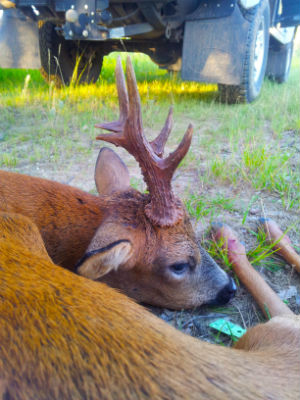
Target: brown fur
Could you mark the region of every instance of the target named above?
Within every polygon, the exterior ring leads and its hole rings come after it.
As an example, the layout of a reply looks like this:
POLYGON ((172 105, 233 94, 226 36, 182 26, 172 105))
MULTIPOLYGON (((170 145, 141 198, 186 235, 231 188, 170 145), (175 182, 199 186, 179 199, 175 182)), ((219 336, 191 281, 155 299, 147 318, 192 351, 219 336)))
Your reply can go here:
POLYGON ((74 268, 75 264, 84 253, 93 235, 103 219, 103 212, 99 198, 72 187, 55 182, 43 179, 5 171, 0 171, 0 209, 9 212, 19 213, 30 218, 37 226, 45 243, 47 251, 54 262, 66 268, 74 268))
MULTIPOLYGON (((187 214, 181 222, 174 226, 167 228, 158 227, 152 224, 144 213, 145 206, 149 201, 149 196, 128 187, 129 175, 127 168, 120 159, 112 150, 104 148, 100 151, 96 167, 95 177, 97 188, 102 191, 99 196, 94 196, 72 187, 47 180, 9 172, 0 171, 0 209, 8 212, 19 213, 28 217, 37 225, 49 254, 54 263, 73 270, 79 261, 77 272, 89 278, 101 280, 131 296, 137 300, 160 306, 178 309, 197 306, 214 301, 220 292, 229 285, 229 278, 198 245, 187 214), (170 268, 177 263, 188 263, 189 266, 183 275, 175 275, 170 268)), ((232 295, 228 295, 223 302, 227 302, 232 295)))
POLYGON ((287 318, 281 317, 251 329, 237 344, 238 349, 230 349, 202 342, 181 333, 149 313, 123 295, 101 283, 93 282, 54 265, 50 262, 37 229, 28 219, 21 216, 3 215, 0 221, 0 373, 0 391, 3 399, 25 400, 114 399, 157 399, 264 400, 298 400, 300 396, 300 317, 287 318))

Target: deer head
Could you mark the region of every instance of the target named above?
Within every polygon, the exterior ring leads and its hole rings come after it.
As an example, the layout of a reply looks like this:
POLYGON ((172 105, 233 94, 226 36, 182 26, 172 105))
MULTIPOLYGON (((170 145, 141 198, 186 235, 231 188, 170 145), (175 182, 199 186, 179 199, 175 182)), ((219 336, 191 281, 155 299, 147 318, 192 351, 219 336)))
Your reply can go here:
POLYGON ((193 128, 190 124, 178 148, 167 157, 163 158, 164 146, 172 127, 172 107, 169 113, 163 129, 154 141, 148 143, 143 131, 140 101, 134 71, 129 56, 127 62, 127 91, 120 59, 117 60, 116 77, 119 100, 120 116, 118 121, 96 125, 96 127, 110 131, 110 134, 101 134, 96 138, 124 148, 135 157, 140 166, 149 194, 143 194, 129 187, 129 174, 126 166, 112 150, 105 148, 100 151, 96 166, 95 178, 105 212, 105 219, 98 229, 85 254, 77 266, 77 272, 87 277, 105 282, 119 289, 139 301, 176 309, 193 307, 209 303, 224 304, 235 294, 235 286, 232 280, 197 243, 188 215, 182 202, 174 195, 171 185, 172 177, 176 168, 187 152, 191 143, 193 128))

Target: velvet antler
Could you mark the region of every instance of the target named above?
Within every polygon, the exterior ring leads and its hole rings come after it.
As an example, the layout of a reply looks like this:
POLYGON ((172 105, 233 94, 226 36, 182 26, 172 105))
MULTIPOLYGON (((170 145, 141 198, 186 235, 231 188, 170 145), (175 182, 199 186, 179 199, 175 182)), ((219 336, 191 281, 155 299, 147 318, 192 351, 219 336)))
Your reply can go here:
POLYGON ((155 140, 149 143, 144 134, 142 123, 140 100, 133 67, 129 56, 126 65, 127 84, 128 92, 126 89, 125 80, 121 64, 120 58, 117 59, 116 76, 120 114, 118 121, 107 123, 97 124, 96 127, 111 131, 111 134, 102 134, 97 136, 97 140, 103 140, 124 148, 135 157, 139 164, 150 195, 150 201, 145 208, 145 212, 148 218, 156 225, 164 227, 175 225, 183 218, 183 207, 181 201, 174 196, 171 186, 171 179, 178 165, 187 153, 191 143, 193 127, 190 124, 181 142, 175 151, 166 158, 162 159, 165 144, 172 128, 172 107, 170 110, 164 126, 160 133, 155 140))

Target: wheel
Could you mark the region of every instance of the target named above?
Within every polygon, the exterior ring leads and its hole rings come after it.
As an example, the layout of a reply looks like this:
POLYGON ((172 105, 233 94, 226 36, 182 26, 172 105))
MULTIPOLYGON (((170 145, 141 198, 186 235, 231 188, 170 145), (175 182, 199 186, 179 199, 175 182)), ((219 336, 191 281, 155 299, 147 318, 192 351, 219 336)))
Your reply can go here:
POLYGON ((249 103, 256 99, 260 93, 261 90, 266 69, 269 44, 269 33, 270 17, 269 0, 261 0, 257 6, 247 12, 243 11, 245 19, 247 19, 250 23, 247 39, 246 48, 244 57, 243 68, 242 83, 239 85, 230 85, 218 84, 221 103, 222 102, 231 104, 236 103, 249 103))
POLYGON ((41 66, 41 74, 47 82, 54 81, 57 86, 63 85, 67 85, 73 82, 80 83, 92 83, 96 81, 100 74, 103 60, 103 56, 98 48, 93 44, 86 42, 76 42, 68 41, 58 34, 53 23, 49 21, 39 21, 39 39, 41 66))
POLYGON ((268 57, 268 62, 266 72, 266 76, 271 80, 276 82, 280 84, 285 82, 288 80, 291 64, 293 53, 293 39, 288 43, 284 44, 280 43, 277 39, 272 36, 270 38, 269 54, 268 57))

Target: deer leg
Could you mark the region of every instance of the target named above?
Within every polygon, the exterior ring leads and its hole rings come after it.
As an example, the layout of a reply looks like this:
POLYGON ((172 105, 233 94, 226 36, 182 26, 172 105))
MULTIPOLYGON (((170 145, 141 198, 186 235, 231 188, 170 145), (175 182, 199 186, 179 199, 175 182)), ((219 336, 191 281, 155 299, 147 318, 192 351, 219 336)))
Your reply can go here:
POLYGON ((252 266, 246 256, 245 248, 239 241, 235 232, 227 225, 220 223, 212 223, 213 236, 215 240, 224 240, 223 248, 227 250, 229 259, 237 276, 250 292, 267 318, 281 315, 293 315, 292 311, 288 308, 252 266))
POLYGON ((264 229, 267 235, 270 242, 276 242, 273 249, 278 249, 277 253, 285 259, 292 267, 296 269, 299 274, 300 272, 300 257, 294 249, 288 236, 283 233, 279 227, 276 222, 270 219, 260 218, 259 223, 260 221, 260 226, 264 229))

